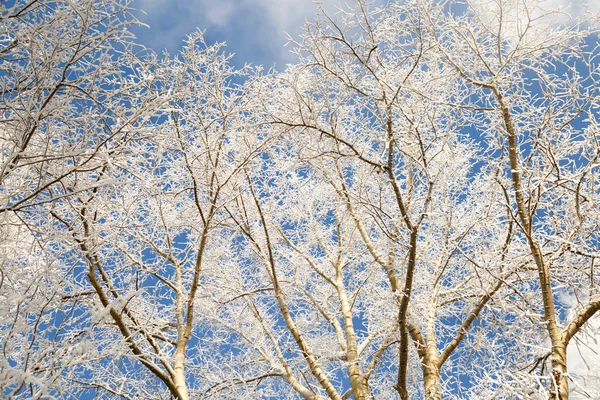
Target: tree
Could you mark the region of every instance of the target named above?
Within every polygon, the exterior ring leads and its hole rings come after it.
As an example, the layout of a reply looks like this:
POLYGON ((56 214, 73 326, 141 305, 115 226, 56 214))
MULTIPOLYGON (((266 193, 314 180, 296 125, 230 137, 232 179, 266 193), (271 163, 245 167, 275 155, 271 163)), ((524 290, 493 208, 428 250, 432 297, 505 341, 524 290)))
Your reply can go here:
MULTIPOLYGON (((319 171, 347 210, 346 219, 353 220, 365 250, 388 277, 386 287, 395 301, 385 307, 398 310, 396 316, 389 316, 388 324, 400 329, 398 371, 395 387, 403 399, 416 387, 407 382, 409 367, 416 365, 408 358, 412 339, 423 367, 421 379, 426 383, 421 396, 438 399, 442 393, 442 367, 454 353, 476 319, 484 319, 482 311, 512 275, 526 267, 527 263, 507 258, 513 250, 514 231, 505 227, 506 208, 501 206, 500 193, 493 189, 496 174, 473 167, 484 162, 471 141, 460 129, 464 121, 451 100, 456 78, 447 67, 435 68, 440 62, 439 54, 432 45, 432 39, 419 26, 424 12, 413 4, 393 6, 384 11, 370 11, 360 3, 339 22, 330 19, 310 25, 300 45, 300 64, 276 78, 273 87, 280 90, 280 95, 267 103, 272 126, 284 128, 297 141, 298 158, 319 171), (430 248, 437 241, 439 248, 430 248), (461 293, 452 288, 461 287, 461 293)), ((361 389, 361 367, 356 368, 357 382, 352 382, 353 363, 361 364, 348 355, 349 373, 355 397, 370 397, 368 385, 361 389)), ((498 303, 497 310, 506 312, 506 308, 498 303)), ((368 327, 369 332, 387 331, 368 327)))
MULTIPOLYGON (((511 327, 535 337, 543 327, 551 343, 551 352, 529 365, 540 366, 550 357, 551 373, 539 386, 532 380, 515 384, 521 392, 530 385, 553 398, 568 398, 566 349, 571 339, 599 309, 599 301, 587 293, 597 279, 593 267, 597 247, 595 219, 597 188, 593 171, 597 163, 596 64, 597 49, 585 42, 598 31, 593 15, 561 24, 556 19, 557 12, 545 10, 539 2, 486 4, 475 2, 461 12, 452 10, 453 3, 439 4, 421 1, 396 3, 374 11, 359 1, 355 9, 342 11, 339 21, 327 17, 308 27, 299 45, 299 65, 292 66, 269 87, 265 101, 270 125, 281 127, 298 142, 298 157, 323 174, 346 205, 372 259, 386 271, 391 291, 398 297, 399 352, 397 390, 402 398, 408 398, 407 380, 409 333, 422 362, 426 398, 441 397, 440 369, 464 338, 475 319, 483 319, 482 310, 503 287, 523 298, 530 320, 511 327), (474 229, 477 244, 470 251, 490 250, 484 238, 497 243, 496 251, 483 256, 482 260, 496 260, 490 267, 461 248, 470 244, 459 234, 445 251, 453 258, 456 252, 474 266, 473 276, 480 275, 479 269, 489 274, 488 288, 481 284, 474 304, 452 322, 458 328, 454 337, 437 337, 447 316, 436 320, 438 280, 428 289, 435 303, 421 330, 408 316, 416 273, 422 268, 419 242, 429 243, 427 220, 442 172, 454 171, 443 152, 444 144, 456 149, 476 166, 468 179, 494 179, 496 188, 476 194, 478 205, 505 203, 492 213, 504 227, 504 241, 498 231, 477 232, 469 223, 464 235, 474 229), (382 229, 380 236, 407 243, 406 264, 398 273, 396 264, 384 256, 403 252, 384 246, 380 252, 370 234, 382 229), (568 303, 555 300, 554 289, 584 301, 570 319, 559 320, 568 303), (475 140, 483 145, 476 157, 459 146, 475 140), (378 228, 367 227, 357 210, 363 206, 378 228), (562 266, 553 279, 547 260, 562 266), (526 166, 522 166, 518 147, 522 145, 526 166), (377 182, 374 195, 365 181, 377 182), (544 252, 535 235, 545 237, 544 252), (331 159, 329 163, 318 165, 315 159, 331 159), (512 184, 507 186, 505 172, 509 171, 512 184), (517 127, 524 132, 519 145, 517 127), (510 93, 512 107, 503 93, 510 93), (363 172, 351 162, 363 164, 363 172), (385 183, 376 175, 387 175, 385 183), (395 203, 397 210, 384 208, 395 203), (538 276, 531 274, 533 263, 538 276)), ((283 294, 276 294, 283 317, 316 379, 331 398, 337 396, 294 325, 287 321, 283 294)), ((368 388, 360 385, 361 364, 348 343, 348 375, 355 398, 367 397, 368 388)), ((521 354, 495 354, 516 363, 509 369, 513 375, 526 365, 525 360, 536 355, 531 345, 514 343, 521 354)), ((524 305, 513 302, 509 305, 496 304, 490 313, 503 312, 500 326, 522 313, 524 305)), ((261 253, 275 272, 271 240, 275 234, 265 232, 261 253)), ((260 219, 265 227, 276 212, 274 208, 260 219)), ((505 346, 513 343, 507 334, 497 334, 505 346)), ((494 372, 497 384, 508 381, 503 373, 494 372)), ((247 227, 246 234, 256 246, 259 242, 247 227)), ((452 205, 445 203, 441 210, 452 215, 452 205)), ((286 220, 275 229, 285 236, 286 220)), ((469 203, 464 192, 457 204, 469 203)), ((440 269, 451 276, 461 271, 440 269)), ((273 177, 265 185, 270 193, 273 177)), ((461 286, 451 279, 439 281, 461 286)), ((445 197, 451 197, 452 190, 445 189, 445 197)), ((345 317, 346 329, 354 329, 345 317)))
POLYGON ((101 376, 92 375, 89 385, 103 387, 121 396, 134 394, 149 398, 174 397, 181 400, 196 397, 204 382, 188 378, 188 371, 201 372, 212 359, 203 356, 202 340, 212 332, 202 332, 208 316, 196 316, 199 309, 208 313, 201 299, 217 289, 205 283, 224 256, 220 250, 225 221, 223 205, 232 200, 229 187, 237 183, 236 177, 263 144, 250 128, 254 122, 243 89, 232 80, 247 73, 227 66, 228 58, 221 50, 221 45, 205 46, 201 32, 190 36, 184 48, 175 59, 164 58, 156 68, 150 70, 153 87, 168 99, 163 106, 152 111, 152 117, 144 127, 144 133, 121 147, 118 154, 111 155, 109 163, 98 173, 76 175, 82 190, 73 189, 68 201, 54 201, 50 212, 54 218, 52 238, 64 241, 64 233, 68 231, 68 243, 81 270, 83 291, 93 287, 94 301, 87 304, 93 320, 90 334, 110 353, 120 356, 101 355, 107 364, 101 376), (126 370, 128 377, 127 385, 119 389, 106 383, 105 374, 116 373, 112 380, 115 384, 126 370), (143 387, 149 378, 167 391, 143 387), (116 182, 110 185, 97 185, 102 180, 116 182), (119 366, 121 357, 127 357, 126 366, 119 366))
POLYGON ((551 378, 549 384, 550 397, 568 399, 567 348, 571 340, 600 308, 600 298, 595 297, 595 274, 593 267, 598 242, 596 220, 598 210, 595 199, 598 195, 596 166, 598 157, 597 102, 597 49, 588 41, 598 30, 597 19, 589 16, 556 26, 553 20, 555 12, 545 10, 543 2, 533 1, 524 3, 507 1, 498 3, 474 2, 467 17, 449 16, 438 21, 430 20, 429 25, 437 40, 438 49, 461 77, 463 86, 473 95, 471 103, 492 108, 475 118, 481 131, 501 154, 500 158, 510 170, 511 184, 502 183, 513 218, 522 236, 526 239, 536 266, 543 307, 543 320, 551 346, 551 378), (568 320, 561 318, 561 308, 565 307, 556 296, 557 291, 577 297, 580 309, 568 320))
MULTIPOLYGON (((80 318, 80 299, 87 291, 78 293, 72 285, 75 268, 61 246, 39 236, 38 230, 48 217, 41 205, 63 199, 82 187, 73 188, 75 173, 101 170, 124 142, 134 136, 131 128, 156 100, 137 77, 133 65, 139 65, 127 27, 136 22, 129 13, 129 1, 53 1, 35 0, 0 3, 0 70, 1 112, 0 133, 2 153, 0 161, 0 204, 2 261, 0 291, 3 301, 1 333, 3 348, 1 382, 3 396, 47 397, 59 387, 66 370, 85 359, 85 327, 80 318)), ((96 186, 107 182, 95 181, 96 186)))

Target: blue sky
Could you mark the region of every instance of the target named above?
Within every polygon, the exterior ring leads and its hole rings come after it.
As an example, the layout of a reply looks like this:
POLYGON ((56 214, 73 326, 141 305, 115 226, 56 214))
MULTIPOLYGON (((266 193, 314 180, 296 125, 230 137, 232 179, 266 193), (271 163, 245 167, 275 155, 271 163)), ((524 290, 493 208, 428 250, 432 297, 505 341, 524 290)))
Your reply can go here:
MULTIPOLYGON (((286 32, 297 38, 305 19, 313 17, 319 6, 311 0, 136 0, 132 6, 145 11, 137 13, 138 18, 151 28, 139 27, 133 29, 140 43, 159 52, 166 48, 172 55, 179 49, 187 34, 197 29, 206 30, 206 39, 209 44, 216 42, 226 42, 228 51, 235 54, 234 63, 239 66, 248 63, 255 65, 264 65, 267 69, 275 64, 280 71, 288 63, 293 62, 294 57, 290 52, 292 45, 284 47, 287 41, 286 32)), ((323 6, 329 13, 335 12, 335 6, 342 0, 322 0, 323 6)))

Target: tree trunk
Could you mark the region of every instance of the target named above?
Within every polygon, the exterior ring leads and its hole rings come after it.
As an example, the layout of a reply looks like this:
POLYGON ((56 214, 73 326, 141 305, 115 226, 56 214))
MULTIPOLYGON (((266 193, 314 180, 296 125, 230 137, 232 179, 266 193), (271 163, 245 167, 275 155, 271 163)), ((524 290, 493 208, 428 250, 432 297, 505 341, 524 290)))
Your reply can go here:
POLYGON ((550 398, 553 400, 568 400, 569 396, 569 392, 568 379, 566 374, 567 370, 566 363, 567 358, 566 345, 562 344, 556 345, 558 346, 553 345, 552 350, 552 381, 551 394, 550 398))
POLYGON ((343 314, 346 337, 346 352, 348 364, 348 371, 353 395, 355 400, 368 400, 368 392, 366 387, 363 382, 361 370, 359 364, 359 357, 355 330, 353 326, 352 315, 352 308, 342 281, 340 272, 338 279, 338 293, 343 314))
POLYGON ((187 386, 185 382, 185 373, 184 368, 185 358, 183 353, 185 350, 181 351, 180 349, 177 349, 174 359, 174 372, 173 381, 176 387, 179 394, 181 400, 189 400, 189 395, 187 386))
POLYGON ((519 148, 517 140, 517 132, 513 123, 510 109, 498 87, 491 87, 495 94, 501 109, 506 130, 508 134, 508 149, 512 180, 518 214, 533 257, 537 267, 542 294, 544 309, 544 318, 546 326, 552 345, 552 376, 550 400, 568 400, 568 383, 566 375, 567 370, 566 361, 566 345, 562 334, 559 330, 554 302, 554 297, 551 282, 551 272, 549 266, 545 261, 539 245, 535 238, 533 226, 533 218, 526 203, 522 182, 521 169, 519 162, 519 148))
POLYGON ((423 367, 424 385, 425 395, 424 400, 441 400, 442 396, 441 381, 440 371, 438 365, 437 359, 432 360, 424 360, 423 367))

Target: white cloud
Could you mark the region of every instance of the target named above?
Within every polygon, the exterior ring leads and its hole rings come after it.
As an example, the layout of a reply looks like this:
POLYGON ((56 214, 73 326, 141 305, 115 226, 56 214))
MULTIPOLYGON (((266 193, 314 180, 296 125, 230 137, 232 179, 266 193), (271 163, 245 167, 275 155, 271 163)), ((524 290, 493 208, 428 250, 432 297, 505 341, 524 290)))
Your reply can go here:
POLYGON ((588 12, 595 13, 600 12, 600 3, 596 0, 591 0, 587 1, 581 0, 548 0, 541 2, 540 6, 547 9, 560 8, 570 15, 572 17, 578 17, 583 15, 588 12))

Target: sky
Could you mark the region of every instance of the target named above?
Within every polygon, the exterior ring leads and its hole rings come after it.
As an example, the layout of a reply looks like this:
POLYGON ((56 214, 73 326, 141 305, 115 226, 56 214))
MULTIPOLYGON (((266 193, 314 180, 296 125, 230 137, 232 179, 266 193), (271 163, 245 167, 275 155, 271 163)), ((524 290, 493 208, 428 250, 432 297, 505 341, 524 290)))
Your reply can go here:
MULTIPOLYGON (((233 62, 239 67, 247 63, 254 65, 264 65, 267 69, 275 65, 280 71, 286 64, 294 61, 294 57, 290 52, 294 46, 284 46, 287 42, 287 33, 297 38, 306 18, 312 18, 318 9, 318 5, 311 0, 136 0, 133 6, 144 11, 135 13, 139 20, 150 27, 135 27, 134 32, 142 44, 159 52, 166 48, 172 55, 178 50, 188 34, 198 29, 205 31, 206 43, 226 42, 228 51, 235 54, 233 62)), ((322 7, 329 13, 335 13, 335 6, 342 0, 322 0, 322 7)))

